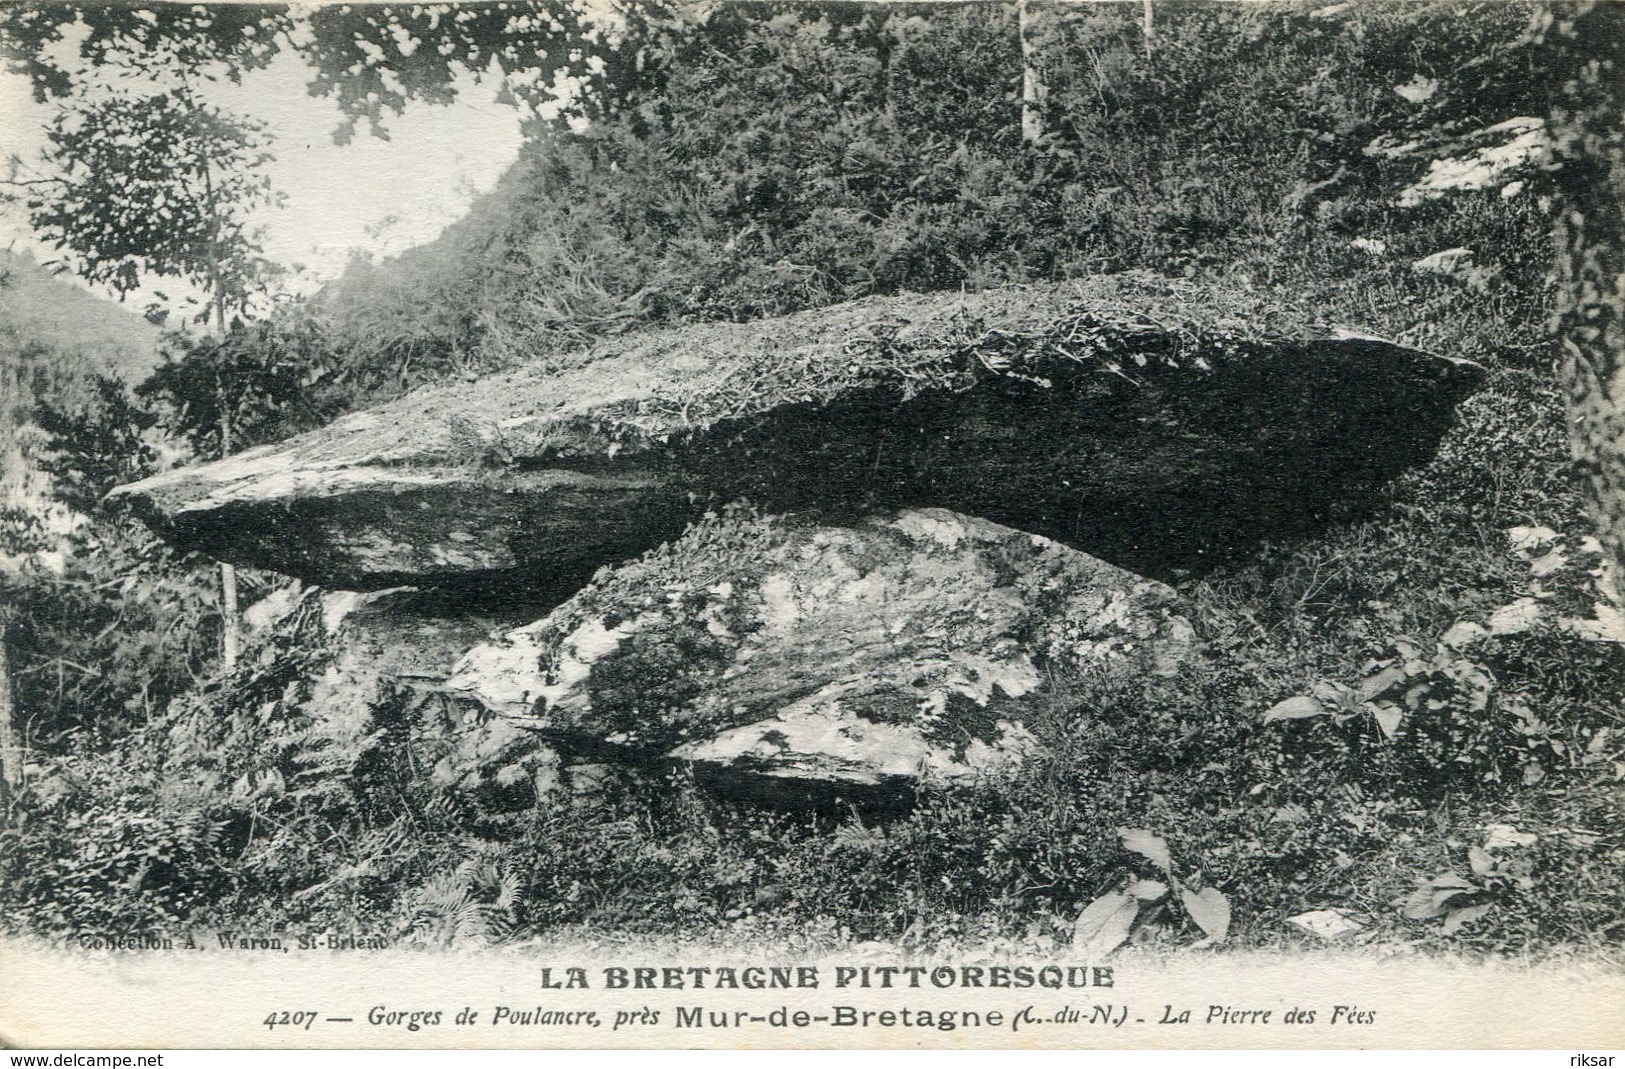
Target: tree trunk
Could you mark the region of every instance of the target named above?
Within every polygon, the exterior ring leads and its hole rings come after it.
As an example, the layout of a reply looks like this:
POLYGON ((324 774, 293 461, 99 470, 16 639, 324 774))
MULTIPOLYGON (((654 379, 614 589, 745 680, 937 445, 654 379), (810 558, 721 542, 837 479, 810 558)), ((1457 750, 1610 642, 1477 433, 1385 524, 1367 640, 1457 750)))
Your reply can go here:
POLYGON ((1611 565, 1607 578, 1616 602, 1625 597, 1625 133, 1622 128, 1625 98, 1613 49, 1625 33, 1625 6, 1610 4, 1578 5, 1555 29, 1577 53, 1572 59, 1579 76, 1567 81, 1564 98, 1549 118, 1562 195, 1558 203, 1559 283, 1558 326, 1564 349, 1572 453, 1584 479, 1598 538, 1611 565))
POLYGON ((8 662, 5 643, 5 626, 0 622, 0 779, 4 785, 4 795, 6 799, 14 798, 23 781, 23 753, 13 720, 14 712, 8 662))
POLYGON ((1029 8, 1029 0, 1017 0, 1018 31, 1022 61, 1022 108, 1021 127, 1023 143, 1035 144, 1043 135, 1042 105, 1046 94, 1046 88, 1039 65, 1038 50, 1032 38, 1034 20, 1029 8))
MULTIPOLYGON (((237 580, 234 565, 223 561, 219 564, 222 599, 222 663, 228 671, 234 668, 238 662, 241 643, 237 580)), ((231 454, 231 426, 222 390, 220 424, 221 454, 223 458, 231 454)))
POLYGON ((229 670, 235 667, 239 658, 241 644, 237 581, 234 566, 227 562, 221 562, 220 569, 222 596, 222 659, 224 667, 229 670))
MULTIPOLYGON (((222 625, 222 664, 227 671, 235 668, 239 658, 241 642, 237 579, 234 566, 222 560, 220 567, 222 625)), ((212 221, 213 235, 209 275, 216 329, 221 342, 226 342, 227 330, 225 308, 226 301, 225 284, 219 269, 221 221, 209 167, 205 166, 203 172, 206 200, 212 221)), ((217 378, 217 398, 219 410, 220 457, 224 459, 232 454, 231 418, 224 384, 217 378)))
MULTIPOLYGON (((1559 229, 1564 248, 1564 310, 1561 314, 1572 453, 1585 479, 1589 506, 1600 543, 1610 564, 1612 592, 1615 602, 1625 602, 1625 329, 1620 318, 1625 304, 1625 229, 1619 226, 1618 200, 1612 208, 1595 204, 1592 212, 1576 211, 1559 229), (1598 218, 1611 213, 1615 219, 1598 218)), ((1614 195, 1625 199, 1625 188, 1614 195)))
POLYGON ((1153 14, 1153 0, 1142 0, 1142 22, 1144 50, 1147 58, 1151 57, 1153 46, 1154 27, 1153 14))

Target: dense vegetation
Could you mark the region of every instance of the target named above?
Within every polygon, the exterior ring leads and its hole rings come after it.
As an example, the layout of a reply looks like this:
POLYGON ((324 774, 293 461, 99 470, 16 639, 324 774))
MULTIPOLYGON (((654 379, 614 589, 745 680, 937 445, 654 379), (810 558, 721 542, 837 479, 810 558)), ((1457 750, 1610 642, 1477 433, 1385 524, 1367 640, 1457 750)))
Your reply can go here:
MULTIPOLYGON (((1044 75, 1039 137, 1022 136, 1023 51, 1013 5, 721 5, 705 12, 635 5, 622 34, 591 38, 576 95, 533 136, 504 183, 432 246, 350 272, 316 300, 187 346, 133 401, 117 389, 43 417, 58 487, 86 517, 67 538, 67 572, 31 565, 0 578, 18 721, 29 723, 30 762, 0 834, 4 921, 25 932, 313 926, 440 944, 610 932, 815 944, 848 939, 1067 942, 1082 907, 1138 875, 1220 890, 1233 911, 1232 941, 1263 948, 1312 939, 1284 918, 1323 908, 1361 925, 1353 940, 1539 955, 1618 952, 1625 930, 1619 777, 1625 773, 1625 647, 1564 623, 1606 613, 1567 438, 1554 316, 1553 208, 1566 174, 1533 166, 1432 185, 1433 163, 1503 144, 1486 127, 1550 113, 1583 56, 1528 32, 1538 4, 1158 5, 1149 42, 1136 5, 1036 5, 1029 53, 1044 75), (427 381, 556 357, 619 331, 690 321, 742 321, 872 294, 1070 278, 1134 269, 1261 289, 1316 314, 1484 364, 1490 375, 1431 465, 1396 484, 1381 515, 1185 584, 1206 655, 1178 676, 1133 685, 1077 677, 1037 732, 1050 752, 1004 792, 923 790, 900 819, 743 809, 685 776, 612 785, 578 805, 534 804, 524 790, 463 791, 424 774, 455 750, 454 709, 408 689, 377 694, 365 733, 340 733, 308 708, 313 682, 330 660, 311 601, 263 632, 231 672, 214 661, 217 616, 201 562, 178 561, 96 502, 100 491, 152 464, 153 423, 207 457, 222 404, 231 406, 240 443, 269 440, 427 381)), ((1184 944, 1207 927, 1171 902, 1142 910, 1137 939, 1184 944)))

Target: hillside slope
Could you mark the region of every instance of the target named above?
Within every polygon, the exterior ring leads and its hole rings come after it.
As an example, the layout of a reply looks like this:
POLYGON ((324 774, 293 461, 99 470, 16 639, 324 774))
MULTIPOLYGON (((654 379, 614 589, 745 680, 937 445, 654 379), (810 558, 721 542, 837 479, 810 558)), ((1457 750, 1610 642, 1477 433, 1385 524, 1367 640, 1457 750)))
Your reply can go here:
POLYGON ((70 403, 81 398, 87 381, 95 374, 105 374, 134 384, 146 376, 158 364, 160 329, 127 307, 97 297, 50 272, 26 253, 0 250, 0 370, 9 413, 15 414, 25 402, 36 400, 70 403))
POLYGON ((44 401, 67 409, 89 401, 96 376, 108 376, 133 384, 145 378, 160 362, 160 329, 127 308, 99 298, 58 277, 25 253, 0 249, 0 503, 15 504, 37 499, 39 487, 23 456, 22 439, 37 404, 44 401))

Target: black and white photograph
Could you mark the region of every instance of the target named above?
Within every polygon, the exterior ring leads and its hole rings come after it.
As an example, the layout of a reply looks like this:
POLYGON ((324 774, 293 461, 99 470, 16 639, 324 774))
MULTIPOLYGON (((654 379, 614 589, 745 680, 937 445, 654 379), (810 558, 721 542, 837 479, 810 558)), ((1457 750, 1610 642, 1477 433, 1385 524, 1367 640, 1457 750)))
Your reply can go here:
POLYGON ((45 1048, 356 1047, 1625 1047, 1625 4, 1609 0, 988 0, 981 2, 569 0, 405 4, 19 3, 0 10, 0 1046, 45 1048))

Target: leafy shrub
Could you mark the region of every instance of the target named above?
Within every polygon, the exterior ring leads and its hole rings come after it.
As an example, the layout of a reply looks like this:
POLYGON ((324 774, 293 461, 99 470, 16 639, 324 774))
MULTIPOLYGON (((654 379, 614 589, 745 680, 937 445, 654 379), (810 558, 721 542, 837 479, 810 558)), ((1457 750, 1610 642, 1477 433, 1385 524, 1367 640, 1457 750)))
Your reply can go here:
POLYGON ((0 869, 7 887, 5 915, 10 926, 56 933, 164 933, 181 929, 218 903, 230 889, 231 880, 219 863, 223 823, 202 808, 170 813, 155 812, 152 794, 130 776, 134 769, 98 758, 56 760, 41 771, 0 840, 0 869))

